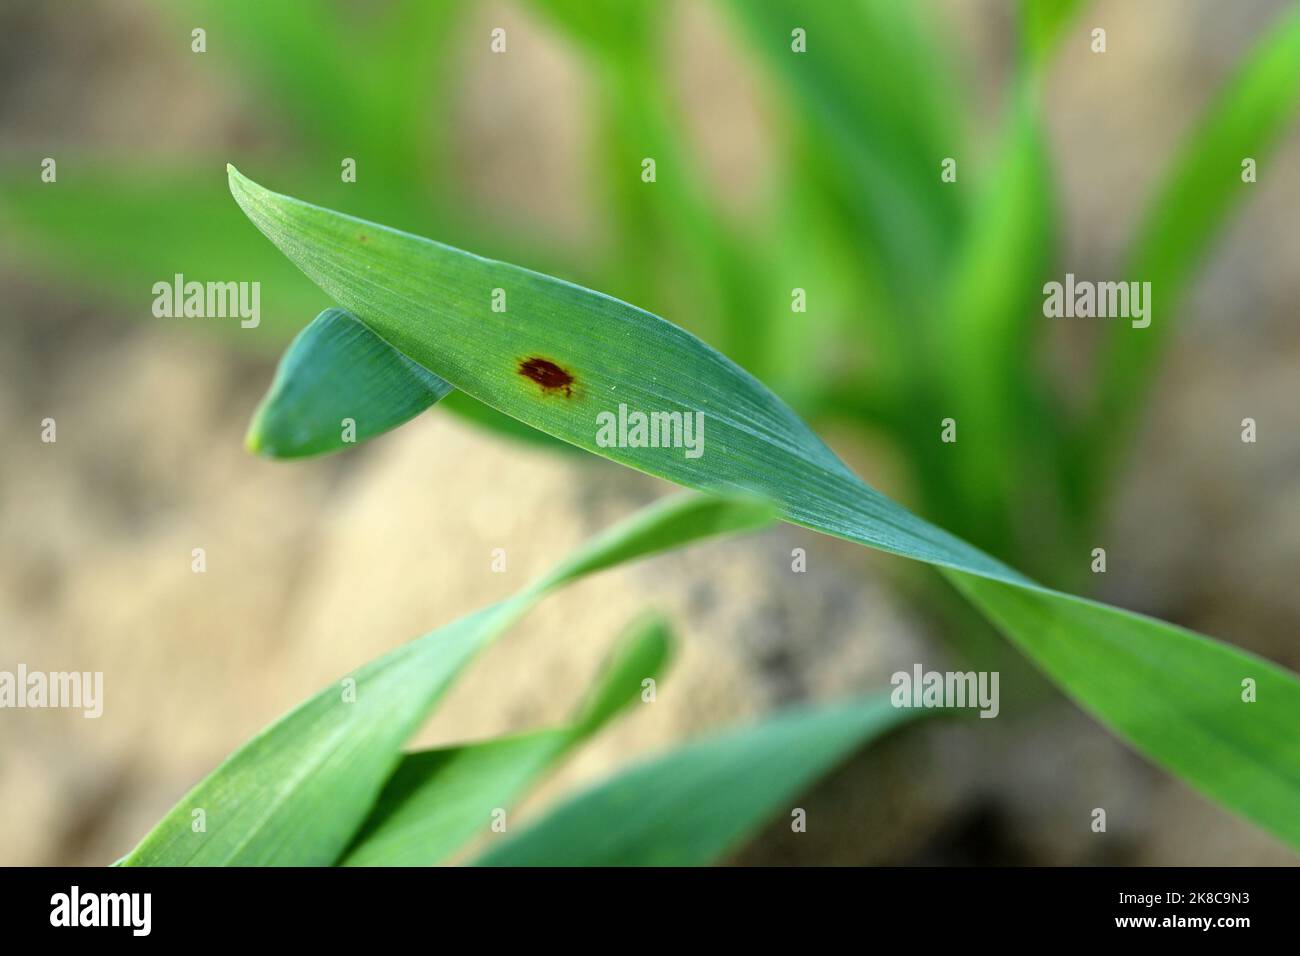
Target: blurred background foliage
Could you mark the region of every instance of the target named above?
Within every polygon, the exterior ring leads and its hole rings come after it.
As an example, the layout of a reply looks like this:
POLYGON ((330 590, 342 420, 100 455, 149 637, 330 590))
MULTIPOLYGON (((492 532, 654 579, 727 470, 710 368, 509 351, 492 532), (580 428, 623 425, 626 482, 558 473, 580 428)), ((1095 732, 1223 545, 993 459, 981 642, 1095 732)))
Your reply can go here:
MULTIPOLYGON (((1052 166, 1044 140, 1040 79, 1060 32, 1085 4, 1074 0, 1024 0, 1019 12, 1020 47, 993 120, 973 103, 941 24, 926 3, 731 1, 719 4, 757 66, 769 142, 761 143, 764 188, 738 208, 710 172, 684 103, 699 93, 667 81, 665 30, 674 5, 636 0, 534 0, 529 9, 567 41, 590 82, 583 176, 589 176, 604 220, 599 240, 574 249, 523 218, 487 211, 453 174, 459 142, 453 95, 468 73, 447 51, 470 6, 460 0, 402 0, 374 5, 188 1, 159 5, 175 32, 204 23, 209 52, 195 65, 257 115, 261 141, 236 153, 260 178, 326 205, 601 289, 686 326, 737 360, 818 425, 831 421, 887 440, 907 470, 902 493, 921 514, 1047 582, 1068 589, 1086 586, 1084 555, 1155 363, 1177 320, 1177 302, 1197 258, 1244 192, 1237 171, 1241 155, 1262 159, 1300 102, 1300 15, 1287 13, 1249 58, 1170 164, 1119 278, 1154 281, 1158 317, 1148 331, 1108 324, 1080 408, 1069 408, 1043 363, 1042 283, 1062 273, 1052 166), (957 420, 961 439, 951 447, 935 441, 941 418, 957 420), (355 159, 359 182, 342 183, 338 163, 355 159), (997 129, 980 150, 971 140, 974 124, 997 129), (957 160, 957 182, 940 182, 940 163, 957 160), (657 163, 655 184, 639 177, 645 157, 657 163), (807 53, 792 52, 794 28, 806 31, 807 53), (792 311, 794 289, 805 290, 807 312, 792 311)), ((41 189, 26 170, 10 172, 2 207, 35 262, 132 301, 161 274, 262 281, 266 334, 234 336, 234 344, 275 348, 326 304, 318 291, 275 252, 254 241, 226 192, 221 155, 181 159, 147 143, 127 160, 64 154, 60 189, 41 189)), ((489 425, 505 423, 481 406, 470 413, 489 425)))

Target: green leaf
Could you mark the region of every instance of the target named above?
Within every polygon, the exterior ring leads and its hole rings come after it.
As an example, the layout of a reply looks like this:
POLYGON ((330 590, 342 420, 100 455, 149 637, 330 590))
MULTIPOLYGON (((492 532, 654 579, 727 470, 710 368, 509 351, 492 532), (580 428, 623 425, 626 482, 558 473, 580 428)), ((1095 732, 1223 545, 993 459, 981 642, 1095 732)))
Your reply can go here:
POLYGON ((536 446, 564 454, 578 454, 573 447, 526 425, 476 400, 462 392, 454 390, 443 399, 438 407, 448 410, 460 418, 494 434, 515 441, 536 446))
POLYGON ((625 771, 568 800, 533 825, 484 854, 476 865, 497 866, 694 866, 710 864, 741 843, 777 811, 865 743, 924 711, 894 708, 886 695, 815 708, 788 711, 751 726, 691 743, 625 771))
POLYGON ((796 0, 733 0, 727 5, 791 96, 794 115, 808 123, 818 166, 858 224, 857 245, 861 254, 863 242, 884 263, 898 300, 912 307, 925 300, 937 270, 949 254, 964 219, 957 191, 941 188, 938 179, 943 158, 962 156, 965 136, 956 106, 963 98, 948 69, 949 59, 936 41, 939 25, 919 4, 880 0, 796 0), (806 53, 792 50, 794 29, 805 30, 806 53))
POLYGON ((123 861, 125 865, 329 865, 339 858, 399 762, 401 748, 472 656, 550 591, 590 573, 679 546, 719 532, 758 528, 771 519, 771 509, 756 502, 686 496, 661 502, 589 542, 558 569, 508 599, 431 632, 362 667, 347 679, 322 690, 246 743, 180 801, 123 861), (201 809, 206 830, 193 829, 201 809))
POLYGON ((374 809, 357 834, 357 842, 345 852, 337 866, 428 866, 440 864, 491 822, 493 810, 507 808, 570 749, 571 736, 567 728, 555 728, 453 747, 407 754, 385 786, 374 809))
POLYGON ((1300 716, 1296 676, 1271 662, 1182 628, 1085 599, 1042 590, 1010 588, 951 571, 947 576, 1050 676, 1066 687, 1087 711, 1121 735, 1137 741, 1156 762, 1199 787, 1207 795, 1270 828, 1295 845, 1300 845, 1300 814, 1296 813, 1300 784, 1300 716), (1246 678, 1254 682, 1255 702, 1243 701, 1246 678))
POLYGON ((1021 41, 1027 61, 1037 65, 1048 58, 1061 34, 1084 5, 1083 0, 1020 0, 1021 41))
POLYGON ((327 309, 294 339, 282 358, 270 390, 255 413, 246 440, 249 449, 272 459, 291 459, 343 450, 394 428, 438 402, 468 421, 518 440, 571 453, 573 447, 557 441, 454 390, 450 385, 396 350, 343 309, 327 309), (351 418, 355 431, 348 435, 343 426, 351 418))
POLYGON ((401 747, 469 659, 523 609, 518 599, 484 609, 414 641, 354 672, 355 701, 347 700, 347 679, 321 691, 245 744, 179 802, 126 859, 123 865, 328 865, 338 857, 397 763, 401 747), (207 830, 194 832, 200 819, 207 830))
MULTIPOLYGON (((654 315, 586 289, 269 192, 230 169, 232 193, 254 223, 321 287, 402 353, 481 401, 565 441, 637 469, 701 490, 750 492, 776 503, 786 521, 985 579, 985 591, 1025 592, 1048 604, 1079 600, 1045 588, 909 512, 861 482, 770 390, 704 343, 654 315), (681 448, 611 447, 597 440, 600 416, 622 405, 639 412, 703 413, 706 426, 702 455, 690 459, 681 448), (508 288, 513 308, 509 319, 490 311, 491 289, 508 288), (539 360, 570 377, 521 374, 539 360)), ((1271 698, 1249 705, 1224 689, 1221 655, 1187 651, 1209 640, 1115 608, 1098 619, 1130 636, 1152 660, 1176 660, 1200 678, 1190 685, 1157 679, 1145 692, 1162 698, 1164 706, 1200 715, 1175 728, 1158 727, 1094 688, 1118 677, 1122 665, 1094 652, 1098 637, 1075 618, 1054 633, 1057 653, 1072 652, 1060 667, 1015 617, 998 620, 1056 680, 1136 747, 1179 771, 1187 781, 1295 844, 1300 842, 1300 785, 1294 775, 1296 738, 1276 739, 1247 730, 1251 721, 1285 726, 1300 716, 1300 679, 1279 669, 1271 698), (1287 800, 1262 803, 1244 787, 1222 784, 1264 775, 1287 800)))
POLYGON ((652 33, 666 11, 665 6, 654 3, 628 3, 623 0, 535 0, 530 5, 538 14, 562 29, 572 39, 585 45, 598 55, 630 55, 636 57, 644 55, 645 37, 652 33))
POLYGON ((643 682, 648 678, 660 679, 668 666, 673 650, 673 637, 665 621, 657 617, 650 617, 636 622, 605 663, 600 676, 572 723, 571 731, 576 739, 586 738, 609 722, 643 692, 643 682))
POLYGON ((569 725, 520 735, 405 755, 340 864, 350 866, 439 864, 476 833, 484 830, 494 809, 509 807, 538 777, 603 726, 641 693, 641 681, 647 677, 661 678, 671 649, 671 635, 663 621, 654 618, 638 623, 620 643, 584 707, 569 725))
POLYGON ((271 457, 288 458, 307 456, 346 448, 345 423, 350 419, 355 430, 351 440, 359 442, 397 427, 434 404, 452 390, 452 386, 398 352, 340 308, 323 310, 293 341, 279 365, 271 389, 255 413, 247 438, 248 449, 271 457))
POLYGON ((761 263, 754 229, 733 224, 703 166, 682 135, 683 115, 670 87, 658 81, 664 70, 664 25, 671 8, 655 3, 630 4, 622 0, 533 0, 538 16, 552 23, 586 53, 597 95, 590 105, 605 209, 614 227, 605 251, 611 262, 603 277, 626 294, 644 301, 674 301, 690 307, 696 327, 714 328, 724 336, 729 349, 749 361, 763 363, 771 346, 767 333, 776 326, 774 307, 787 292, 769 284, 774 276, 761 263), (644 157, 653 157, 660 172, 653 190, 625 171, 638 168, 644 157))
MULTIPOLYGON (((932 378, 934 391, 948 397, 941 405, 973 440, 959 441, 942 450, 947 460, 929 474, 929 495, 950 525, 1005 557, 1013 550, 1010 538, 1016 514, 1024 508, 1027 492, 1017 482, 1035 471, 1026 459, 1049 449, 1052 430, 1025 428, 1041 416, 1042 398, 1033 386, 1035 337, 1043 325, 1039 290, 1052 261, 1054 205, 1037 83, 1028 79, 1015 91, 998 157, 979 193, 971 224, 963 237, 945 284, 945 296, 925 352, 939 368, 932 378)), ((917 423, 911 431, 919 460, 934 459, 933 421, 917 423)))
POLYGON ((908 556, 1020 581, 1023 577, 947 533, 920 520, 861 481, 774 395, 739 367, 686 332, 649 313, 578 286, 271 193, 231 168, 231 191, 254 223, 339 303, 399 351, 478 400, 547 433, 602 456, 697 489, 725 494, 748 490, 778 503, 789 520, 908 556), (683 449, 601 447, 597 442, 599 412, 617 413, 620 403, 633 410, 705 414, 707 451, 702 459, 687 458, 683 449), (571 386, 547 389, 525 373, 529 362, 549 362, 572 377, 571 386), (489 307, 494 288, 506 288, 512 306, 508 316, 489 307))

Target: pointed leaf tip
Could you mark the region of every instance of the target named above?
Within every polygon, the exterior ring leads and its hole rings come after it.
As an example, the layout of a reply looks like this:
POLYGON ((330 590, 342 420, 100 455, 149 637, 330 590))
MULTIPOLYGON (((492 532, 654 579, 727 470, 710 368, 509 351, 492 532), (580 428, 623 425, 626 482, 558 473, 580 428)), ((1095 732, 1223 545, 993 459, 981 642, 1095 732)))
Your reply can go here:
POLYGON ((245 436, 244 442, 246 450, 254 454, 261 454, 263 449, 261 436, 258 429, 256 420, 254 420, 245 436))

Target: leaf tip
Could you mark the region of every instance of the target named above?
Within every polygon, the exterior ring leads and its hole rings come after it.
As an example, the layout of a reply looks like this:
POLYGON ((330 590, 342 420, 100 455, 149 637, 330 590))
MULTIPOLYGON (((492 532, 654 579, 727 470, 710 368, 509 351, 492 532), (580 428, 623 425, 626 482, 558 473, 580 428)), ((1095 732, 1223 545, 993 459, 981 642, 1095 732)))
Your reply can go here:
POLYGON ((233 196, 243 205, 242 198, 247 197, 260 187, 241 173, 233 164, 227 163, 226 167, 229 187, 233 196))
POLYGON ((262 408, 258 409, 250 423, 244 439, 245 449, 251 453, 264 457, 274 457, 273 450, 268 447, 264 439, 262 424, 262 408))

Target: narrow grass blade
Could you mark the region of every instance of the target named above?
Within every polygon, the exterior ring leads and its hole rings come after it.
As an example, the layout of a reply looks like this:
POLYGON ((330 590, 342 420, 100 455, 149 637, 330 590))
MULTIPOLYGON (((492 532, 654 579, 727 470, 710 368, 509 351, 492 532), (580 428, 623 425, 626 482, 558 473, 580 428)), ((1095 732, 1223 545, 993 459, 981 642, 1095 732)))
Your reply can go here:
POLYGON ((1300 846, 1300 710, 1296 675, 1262 658, 1171 624, 1084 599, 1049 591, 1018 588, 956 572, 946 575, 1021 649, 1098 721, 1135 743, 1156 762, 1221 803, 1274 831, 1293 845, 1300 846))
POLYGON ((785 712, 754 725, 692 743, 623 772, 561 804, 541 820, 484 854, 476 863, 485 866, 697 866, 712 863, 739 844, 811 784, 867 742, 923 711, 894 708, 886 695, 812 709, 785 712))
POLYGON ((605 663, 598 679, 572 721, 571 731, 576 739, 583 739, 606 725, 644 692, 646 678, 661 681, 670 663, 674 648, 674 638, 666 622, 661 617, 651 616, 636 621, 605 663))
POLYGON ((341 683, 326 688, 249 741, 185 796, 124 860, 124 865, 330 865, 342 854, 401 758, 400 749, 471 657, 548 592, 586 574, 682 545, 719 531, 761 527, 772 517, 770 509, 752 502, 689 496, 660 503, 589 543, 559 573, 546 576, 509 599, 431 632, 364 666, 341 683))
POLYGON ((524 608, 520 601, 492 606, 430 633, 369 664, 333 686, 325 688, 245 744, 179 802, 125 859, 123 865, 329 865, 337 858, 397 764, 401 748, 466 663, 524 608))
POLYGON ((574 748, 594 734, 641 693, 644 678, 662 679, 671 646, 671 636, 663 620, 651 619, 635 625, 606 666, 588 702, 569 725, 521 735, 406 755, 384 788, 375 807, 339 864, 349 866, 423 866, 441 863, 473 835, 486 830, 494 810, 508 808, 535 781, 574 748))

